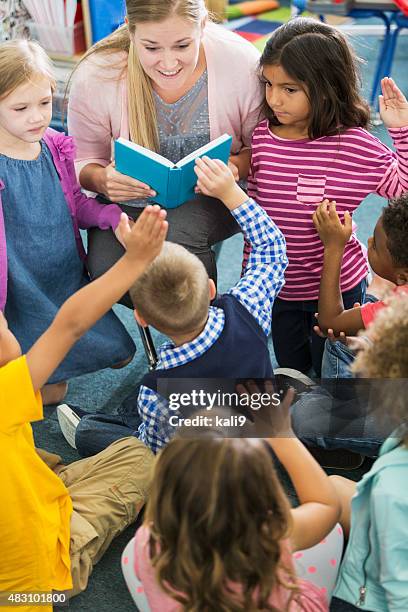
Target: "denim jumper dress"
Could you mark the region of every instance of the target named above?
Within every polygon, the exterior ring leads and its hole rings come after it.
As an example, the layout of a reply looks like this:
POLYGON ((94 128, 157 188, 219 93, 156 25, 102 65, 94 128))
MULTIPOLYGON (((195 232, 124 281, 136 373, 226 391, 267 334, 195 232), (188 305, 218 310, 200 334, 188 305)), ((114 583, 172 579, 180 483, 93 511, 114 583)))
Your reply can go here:
MULTIPOLYGON (((0 154, 0 176, 5 185, 2 194, 2 200, 7 249, 8 285, 5 313, 9 327, 18 340, 24 354, 50 325, 58 310, 66 299, 89 282, 84 266, 77 249, 71 216, 50 151, 45 143, 41 140, 41 152, 36 160, 18 160, 0 154)), ((131 337, 114 313, 110 311, 89 330, 74 346, 48 381, 54 383, 120 363, 134 353, 135 347, 131 337)))

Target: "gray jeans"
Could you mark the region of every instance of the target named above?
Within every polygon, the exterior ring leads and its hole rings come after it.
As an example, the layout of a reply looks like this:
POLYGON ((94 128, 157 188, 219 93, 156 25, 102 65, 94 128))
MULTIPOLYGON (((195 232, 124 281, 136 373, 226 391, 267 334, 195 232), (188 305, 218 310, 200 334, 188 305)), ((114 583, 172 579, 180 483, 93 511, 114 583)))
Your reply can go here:
MULTIPOLYGON (((167 240, 181 245, 194 254, 202 261, 210 278, 217 282, 217 271, 214 252, 211 247, 218 242, 226 239, 241 231, 241 228, 229 211, 220 200, 202 195, 200 195, 176 208, 167 210, 167 218, 169 222, 169 229, 167 240)), ((111 230, 101 230, 97 228, 93 228, 88 231, 88 252, 87 265, 92 280, 99 277, 111 267, 122 255, 124 251, 122 247, 111 230)), ((123 211, 131 217, 136 220, 144 209, 120 205, 123 211)), ((132 308, 129 296, 127 294, 120 302, 125 305, 132 308)))
MULTIPOLYGON (((377 457, 381 446, 384 441, 396 427, 396 423, 382 415, 375 398, 376 394, 376 387, 370 390, 371 381, 363 379, 356 381, 357 387, 353 392, 351 379, 337 380, 337 387, 326 389, 320 386, 314 387, 310 392, 302 393, 291 409, 292 423, 295 434, 307 445, 320 447, 328 450, 335 449, 344 449, 356 452, 366 456, 377 457)), ((327 385, 332 381, 327 380, 323 383, 327 385)), ((386 381, 380 381, 382 385, 386 381)))

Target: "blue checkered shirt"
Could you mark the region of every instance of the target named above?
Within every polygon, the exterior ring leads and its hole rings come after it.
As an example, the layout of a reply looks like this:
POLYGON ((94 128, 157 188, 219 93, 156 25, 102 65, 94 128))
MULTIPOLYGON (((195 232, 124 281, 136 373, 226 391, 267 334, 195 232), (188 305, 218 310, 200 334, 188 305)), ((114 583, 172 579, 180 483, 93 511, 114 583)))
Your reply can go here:
MULTIPOLYGON (((234 296, 253 316, 266 334, 270 333, 272 306, 275 298, 284 284, 284 272, 287 266, 285 238, 267 213, 253 199, 248 199, 245 203, 231 212, 241 227, 246 239, 250 242, 252 249, 244 275, 228 293, 234 296)), ((156 453, 165 445, 174 434, 175 428, 169 425, 169 417, 178 414, 175 410, 170 411, 167 400, 149 388, 142 385, 138 397, 138 410, 143 421, 138 430, 138 437, 156 453)), ((180 346, 176 346, 171 342, 164 343, 159 350, 159 359, 157 370, 168 369, 183 365, 203 355, 218 339, 224 329, 225 315, 222 309, 210 306, 208 319, 204 329, 195 339, 180 346)))

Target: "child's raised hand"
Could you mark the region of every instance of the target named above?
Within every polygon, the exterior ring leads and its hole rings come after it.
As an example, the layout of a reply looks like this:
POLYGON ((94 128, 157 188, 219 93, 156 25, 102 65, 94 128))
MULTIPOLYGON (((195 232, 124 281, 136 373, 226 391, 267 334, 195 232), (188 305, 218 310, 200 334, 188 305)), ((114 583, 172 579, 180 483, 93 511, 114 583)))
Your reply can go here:
POLYGON ((408 101, 396 84, 392 78, 387 77, 382 79, 381 83, 382 95, 379 96, 379 102, 380 116, 384 124, 388 128, 399 128, 408 126, 408 101))
MULTIPOLYGON (((116 238, 126 250, 126 246, 123 240, 122 235, 122 229, 127 229, 127 223, 126 225, 123 223, 119 222, 114 232, 116 238)), ((133 219, 128 217, 128 221, 130 229, 132 228, 134 224, 134 220, 133 219)))
POLYGON ((195 172, 198 178, 197 185, 199 191, 205 195, 211 196, 220 199, 231 210, 242 204, 248 197, 235 182, 235 178, 229 167, 223 162, 217 159, 213 160, 205 156, 202 158, 196 158, 195 172))
POLYGON ((313 215, 313 222, 318 233, 322 241, 325 246, 336 246, 343 249, 350 238, 352 231, 352 221, 351 216, 347 210, 344 215, 344 224, 342 224, 336 210, 336 203, 325 199, 318 207, 313 215))
POLYGON ((295 393, 293 388, 289 389, 283 398, 280 398, 278 391, 270 380, 265 380, 262 392, 255 380, 248 380, 237 385, 237 391, 240 396, 249 396, 247 405, 253 409, 250 412, 252 417, 253 423, 251 430, 251 434, 257 437, 271 439, 276 438, 295 437, 291 423, 290 407, 293 401, 295 393), (257 401, 257 408, 252 407, 256 404, 250 399, 257 401), (262 394, 263 397, 262 402, 258 402, 262 394))
POLYGON ((167 234, 168 226, 166 219, 167 212, 156 205, 152 206, 147 206, 131 228, 127 214, 122 213, 118 229, 124 245, 126 249, 126 256, 147 266, 161 253, 162 246, 167 234))

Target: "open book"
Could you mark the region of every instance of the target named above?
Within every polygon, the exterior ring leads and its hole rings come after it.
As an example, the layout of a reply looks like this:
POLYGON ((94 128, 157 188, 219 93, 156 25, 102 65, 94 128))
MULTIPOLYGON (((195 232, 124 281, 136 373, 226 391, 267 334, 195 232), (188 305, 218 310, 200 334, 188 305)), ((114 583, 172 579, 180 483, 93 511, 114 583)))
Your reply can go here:
POLYGON ((159 154, 125 139, 120 138, 115 141, 115 166, 117 171, 141 181, 145 183, 155 190, 157 195, 151 199, 167 208, 174 208, 195 197, 194 188, 197 182, 197 177, 194 171, 195 160, 205 155, 213 159, 219 159, 227 163, 229 157, 232 140, 231 136, 224 134, 188 155, 175 164, 159 154))

